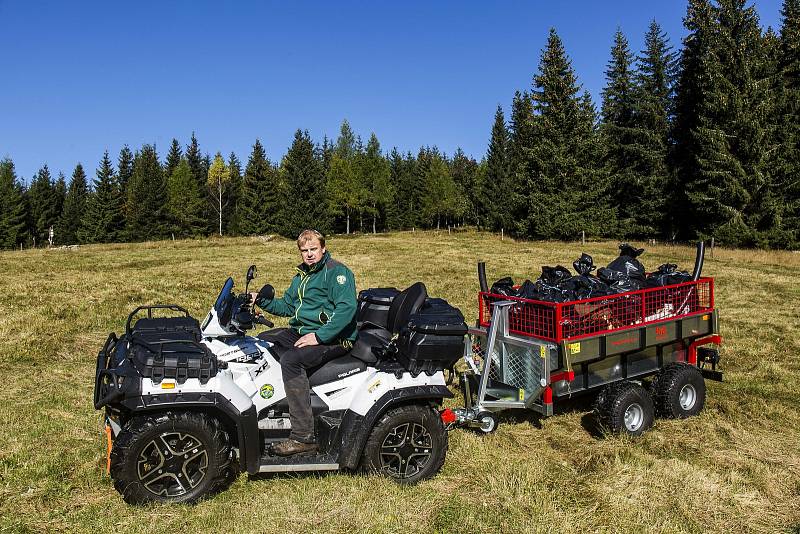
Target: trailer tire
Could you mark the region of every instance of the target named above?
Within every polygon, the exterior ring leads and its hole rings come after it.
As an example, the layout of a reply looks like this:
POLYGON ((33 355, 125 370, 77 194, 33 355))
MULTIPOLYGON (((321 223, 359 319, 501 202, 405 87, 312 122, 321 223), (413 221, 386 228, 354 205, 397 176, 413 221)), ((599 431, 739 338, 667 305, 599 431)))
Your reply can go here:
POLYGON ((498 418, 496 413, 486 411, 478 413, 475 420, 480 424, 477 428, 479 431, 485 434, 489 434, 494 432, 497 430, 499 423, 498 418))
POLYGON ((674 418, 687 418, 698 414, 704 407, 706 395, 705 381, 699 369, 692 365, 684 363, 675 363, 667 366, 657 375, 651 386, 653 391, 657 413, 663 417, 674 418))
POLYGON ((397 484, 412 485, 436 475, 443 465, 448 447, 448 435, 439 413, 428 405, 412 404, 398 407, 386 412, 372 430, 364 449, 361 466, 364 471, 378 473, 393 479, 397 484))
POLYGON ((601 392, 596 400, 594 410, 599 424, 602 429, 612 433, 622 433, 637 436, 642 434, 652 426, 654 419, 654 406, 652 397, 643 387, 633 382, 624 381, 608 385, 601 392))
POLYGON ((141 504, 155 502, 191 503, 227 488, 238 475, 238 464, 233 461, 228 436, 221 424, 214 418, 201 413, 191 412, 166 412, 143 416, 137 416, 131 419, 114 441, 111 453, 110 473, 116 489, 128 504, 141 504))

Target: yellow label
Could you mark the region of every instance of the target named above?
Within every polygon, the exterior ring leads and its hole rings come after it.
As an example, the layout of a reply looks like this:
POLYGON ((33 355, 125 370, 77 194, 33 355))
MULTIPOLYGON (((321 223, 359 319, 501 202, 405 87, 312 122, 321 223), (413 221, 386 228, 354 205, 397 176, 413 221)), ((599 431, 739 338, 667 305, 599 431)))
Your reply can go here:
POLYGON ((542 358, 546 358, 546 347, 542 345, 541 347, 540 345, 540 357, 542 358))
POLYGON ((164 389, 175 389, 175 383, 173 382, 162 382, 161 386, 163 390, 164 389))
POLYGON ((380 385, 381 384, 380 380, 378 380, 372 384, 368 387, 368 391, 369 393, 373 393, 380 385))
POLYGON ((704 321, 708 321, 709 317, 708 315, 704 315, 703 317, 702 315, 702 320, 704 321))
POLYGON ((525 394, 524 389, 519 389, 519 401, 524 401, 525 394))
POLYGON ((580 342, 575 342, 577 343, 573 343, 567 344, 567 349, 569 350, 570 354, 577 354, 581 352, 581 346, 580 342))

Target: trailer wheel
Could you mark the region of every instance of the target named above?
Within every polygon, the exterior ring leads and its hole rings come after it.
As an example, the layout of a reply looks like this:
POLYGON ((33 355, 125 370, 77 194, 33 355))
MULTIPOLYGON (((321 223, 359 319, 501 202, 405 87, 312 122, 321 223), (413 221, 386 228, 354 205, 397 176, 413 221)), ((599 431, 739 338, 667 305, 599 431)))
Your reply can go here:
POLYGON ((443 465, 448 447, 448 435, 438 413, 427 405, 405 405, 388 411, 373 428, 364 449, 361 465, 365 471, 379 473, 389 477, 401 484, 415 484, 436 475, 443 465))
POLYGON ((165 412, 165 413, 132 418, 115 440, 112 447, 110 473, 116 489, 128 504, 143 504, 149 502, 170 502, 191 503, 225 488, 232 483, 238 473, 238 466, 232 461, 228 435, 216 419, 200 413, 184 412, 165 412))
POLYGON ((493 433, 497 429, 498 425, 498 418, 496 414, 492 412, 485 411, 478 414, 475 420, 479 423, 478 430, 485 434, 493 433))
POLYGON ((654 406, 652 397, 643 387, 633 382, 624 381, 607 385, 599 395, 596 401, 594 410, 601 427, 613 433, 623 433, 635 436, 640 435, 652 426, 654 419, 654 406))
POLYGON ((703 409, 706 396, 706 389, 704 379, 699 369, 695 366, 684 363, 675 363, 664 368, 652 384, 657 412, 664 417, 675 418, 685 418, 696 415, 703 409))

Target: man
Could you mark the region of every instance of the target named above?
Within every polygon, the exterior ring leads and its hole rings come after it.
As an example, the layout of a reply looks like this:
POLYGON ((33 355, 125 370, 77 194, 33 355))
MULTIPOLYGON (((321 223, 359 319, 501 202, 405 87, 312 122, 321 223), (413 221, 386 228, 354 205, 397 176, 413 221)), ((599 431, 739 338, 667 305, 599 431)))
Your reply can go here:
POLYGON ((289 287, 280 299, 268 294, 253 294, 253 302, 266 311, 277 316, 290 317, 288 329, 273 329, 258 336, 281 347, 280 361, 289 410, 291 433, 289 440, 278 443, 273 449, 276 454, 285 456, 317 450, 307 370, 344 354, 351 348, 357 336, 356 323, 357 300, 353 273, 344 265, 332 259, 326 250, 324 236, 315 230, 304 230, 296 240, 302 260, 289 287))

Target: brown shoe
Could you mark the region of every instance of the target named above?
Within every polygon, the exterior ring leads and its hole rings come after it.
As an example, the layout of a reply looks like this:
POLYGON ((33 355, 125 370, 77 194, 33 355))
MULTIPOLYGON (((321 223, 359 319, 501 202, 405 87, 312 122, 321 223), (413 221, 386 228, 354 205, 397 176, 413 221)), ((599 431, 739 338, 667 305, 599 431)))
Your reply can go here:
POLYGON ((316 452, 319 446, 315 443, 306 443, 291 439, 288 440, 280 442, 273 446, 273 452, 279 456, 289 456, 302 453, 316 452))

